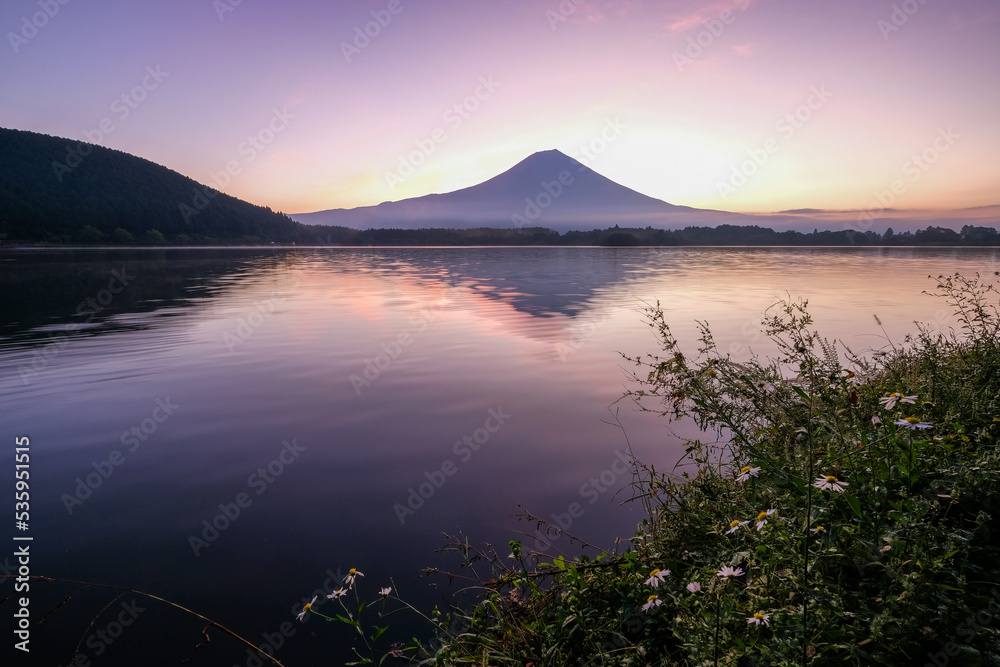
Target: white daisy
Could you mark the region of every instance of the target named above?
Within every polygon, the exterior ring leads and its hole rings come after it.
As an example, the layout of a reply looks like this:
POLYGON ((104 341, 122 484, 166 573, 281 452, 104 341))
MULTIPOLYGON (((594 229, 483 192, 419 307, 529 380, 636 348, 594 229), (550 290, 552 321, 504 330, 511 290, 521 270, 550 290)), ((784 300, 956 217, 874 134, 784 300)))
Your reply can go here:
POLYGON ((663 580, 671 574, 670 570, 665 570, 655 569, 650 573, 650 577, 644 583, 654 588, 657 588, 663 580))
POLYGON ((886 410, 890 410, 895 406, 897 402, 903 403, 914 404, 918 396, 905 396, 898 392, 894 392, 878 400, 884 405, 886 410))
POLYGON ((769 622, 770 617, 768 614, 764 614, 757 612, 751 617, 746 619, 748 624, 760 626, 762 624, 769 627, 770 623, 769 622))
POLYGON ((723 579, 726 579, 731 576, 738 577, 744 574, 742 568, 735 568, 735 569, 730 566, 724 566, 717 572, 717 576, 723 579))
POLYGON ((737 531, 739 527, 743 526, 749 523, 749 521, 745 521, 733 520, 730 525, 729 531, 728 529, 725 534, 728 535, 733 533, 737 531))
POLYGON ((836 477, 831 475, 818 477, 813 484, 816 488, 838 492, 842 492, 849 484, 845 482, 839 481, 836 477))
POLYGON ((758 514, 756 528, 759 532, 762 528, 762 527, 768 524, 767 518, 777 511, 775 509, 771 509, 766 511, 763 511, 758 514))
POLYGON ((308 603, 304 605, 303 609, 297 616, 297 620, 302 621, 307 613, 311 610, 313 605, 317 601, 318 596, 314 596, 312 600, 308 603))
POLYGON ((745 466, 740 471, 736 478, 737 482, 743 483, 747 481, 752 477, 757 477, 760 471, 760 467, 755 467, 745 466))
POLYGON ((354 568, 350 568, 348 575, 344 579, 344 581, 349 587, 352 586, 356 578, 366 576, 361 572, 358 571, 354 568))
POLYGON ((651 608, 662 605, 662 600, 658 599, 658 595, 650 595, 646 603, 642 606, 641 610, 648 613, 651 608))
POLYGON ((896 420, 898 421, 892 422, 897 425, 902 426, 911 430, 918 429, 927 429, 932 428, 933 424, 924 422, 915 417, 907 417, 907 418, 896 420))
POLYGON ((701 591, 701 586, 699 582, 692 582, 687 584, 686 588, 691 594, 696 593, 701 591))
POLYGON ((380 594, 382 597, 386 597, 391 593, 392 589, 391 587, 387 587, 380 589, 380 594))
POLYGON ((336 599, 345 596, 347 593, 347 589, 343 588, 340 588, 327 595, 327 599, 336 599))

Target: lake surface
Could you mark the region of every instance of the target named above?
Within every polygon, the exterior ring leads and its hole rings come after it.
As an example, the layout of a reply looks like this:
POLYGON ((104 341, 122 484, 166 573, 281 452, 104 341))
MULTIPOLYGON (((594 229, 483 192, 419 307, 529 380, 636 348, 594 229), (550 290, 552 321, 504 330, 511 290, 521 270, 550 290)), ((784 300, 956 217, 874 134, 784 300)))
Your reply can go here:
MULTIPOLYGON (((392 582, 405 598, 426 609, 458 588, 418 572, 424 567, 455 567, 454 559, 438 553, 447 533, 490 542, 506 555, 509 539, 536 549, 535 525, 517 518, 522 508, 540 517, 563 516, 575 502, 582 508, 569 530, 603 548, 631 535, 642 513, 627 500, 630 478, 616 461, 629 446, 642 461, 669 469, 694 433, 619 403, 620 429, 610 409, 628 383, 620 353, 655 353, 657 342, 641 317, 644 304, 660 301, 676 334, 694 351, 695 319, 710 322, 720 348, 740 357, 771 351, 755 327, 763 310, 785 295, 807 298, 820 331, 861 351, 900 342, 918 320, 943 329, 955 325, 944 302, 921 293, 936 286, 927 276, 953 272, 993 274, 1000 266, 996 249, 668 248, 418 248, 376 249, 293 249, 8 250, 0 252, 0 421, 5 441, 28 435, 31 449, 31 573, 108 584, 151 592, 202 613, 259 644, 274 636, 314 592, 355 566, 366 574, 359 588, 367 599, 392 582)), ((94 665, 133 665, 153 655, 163 664, 256 664, 237 643, 212 629, 212 643, 195 651, 204 623, 129 593, 86 590, 32 630, 32 664, 70 664, 76 646, 94 665), (93 638, 120 617, 129 622, 118 637, 93 638)), ((276 654, 287 666, 340 664, 351 636, 346 627, 314 618, 292 627, 276 654)), ((79 586, 34 583, 30 606, 34 623, 79 586)), ((0 494, 12 504, 13 474, 3 472, 0 494)), ((551 538, 551 550, 578 551, 564 538, 551 538)), ((392 621, 412 633, 421 629, 402 614, 392 621)), ((15 548, 6 548, 0 562, 10 569, 15 548)))

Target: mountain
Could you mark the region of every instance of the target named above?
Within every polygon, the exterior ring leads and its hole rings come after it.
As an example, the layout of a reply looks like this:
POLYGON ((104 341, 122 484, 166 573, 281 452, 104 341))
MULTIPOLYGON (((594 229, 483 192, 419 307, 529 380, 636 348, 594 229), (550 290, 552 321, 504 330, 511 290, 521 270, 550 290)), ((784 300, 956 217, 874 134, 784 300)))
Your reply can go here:
POLYGON ((580 162, 555 149, 532 154, 508 170, 480 184, 448 193, 431 195, 351 209, 337 209, 290 215, 296 221, 315 225, 336 225, 357 229, 380 228, 412 229, 438 227, 465 229, 481 227, 543 227, 558 231, 585 230, 615 226, 671 228, 688 224, 711 225, 738 221, 747 216, 675 205, 636 192, 599 174, 580 162))
POLYGON ((8 242, 196 244, 214 243, 233 244, 312 242, 318 234, 283 214, 228 196, 160 165, 126 153, 83 142, 31 132, 0 128, 0 239, 8 242))

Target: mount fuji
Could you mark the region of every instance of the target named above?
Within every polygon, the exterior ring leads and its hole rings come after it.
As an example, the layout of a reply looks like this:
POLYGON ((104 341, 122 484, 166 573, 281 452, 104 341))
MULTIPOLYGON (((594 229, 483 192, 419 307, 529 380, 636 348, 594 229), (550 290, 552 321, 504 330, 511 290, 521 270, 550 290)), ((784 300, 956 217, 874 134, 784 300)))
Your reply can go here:
POLYGON ((557 231, 586 230, 615 226, 673 228, 689 225, 750 224, 752 216, 675 205, 642 194, 604 177, 580 162, 554 149, 532 154, 506 171, 480 184, 451 192, 424 196, 351 209, 336 209, 289 215, 299 223, 314 225, 334 225, 358 229, 393 228, 397 229, 440 228, 467 229, 485 227, 505 228, 520 227, 543 227, 557 231))

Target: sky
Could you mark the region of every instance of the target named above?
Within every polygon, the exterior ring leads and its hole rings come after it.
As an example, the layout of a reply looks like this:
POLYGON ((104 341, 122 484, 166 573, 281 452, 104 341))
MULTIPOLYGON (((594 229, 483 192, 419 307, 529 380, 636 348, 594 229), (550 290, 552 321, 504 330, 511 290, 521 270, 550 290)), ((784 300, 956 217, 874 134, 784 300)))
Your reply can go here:
POLYGON ((955 210, 1000 205, 1000 3, 995 0, 705 0, 336 0, 100 0, 5 0, 1 7, 0 126, 93 142, 149 159, 236 197, 288 213, 361 206, 467 187, 499 174, 537 150, 558 149, 621 184, 674 204, 741 212, 872 209, 955 210))

